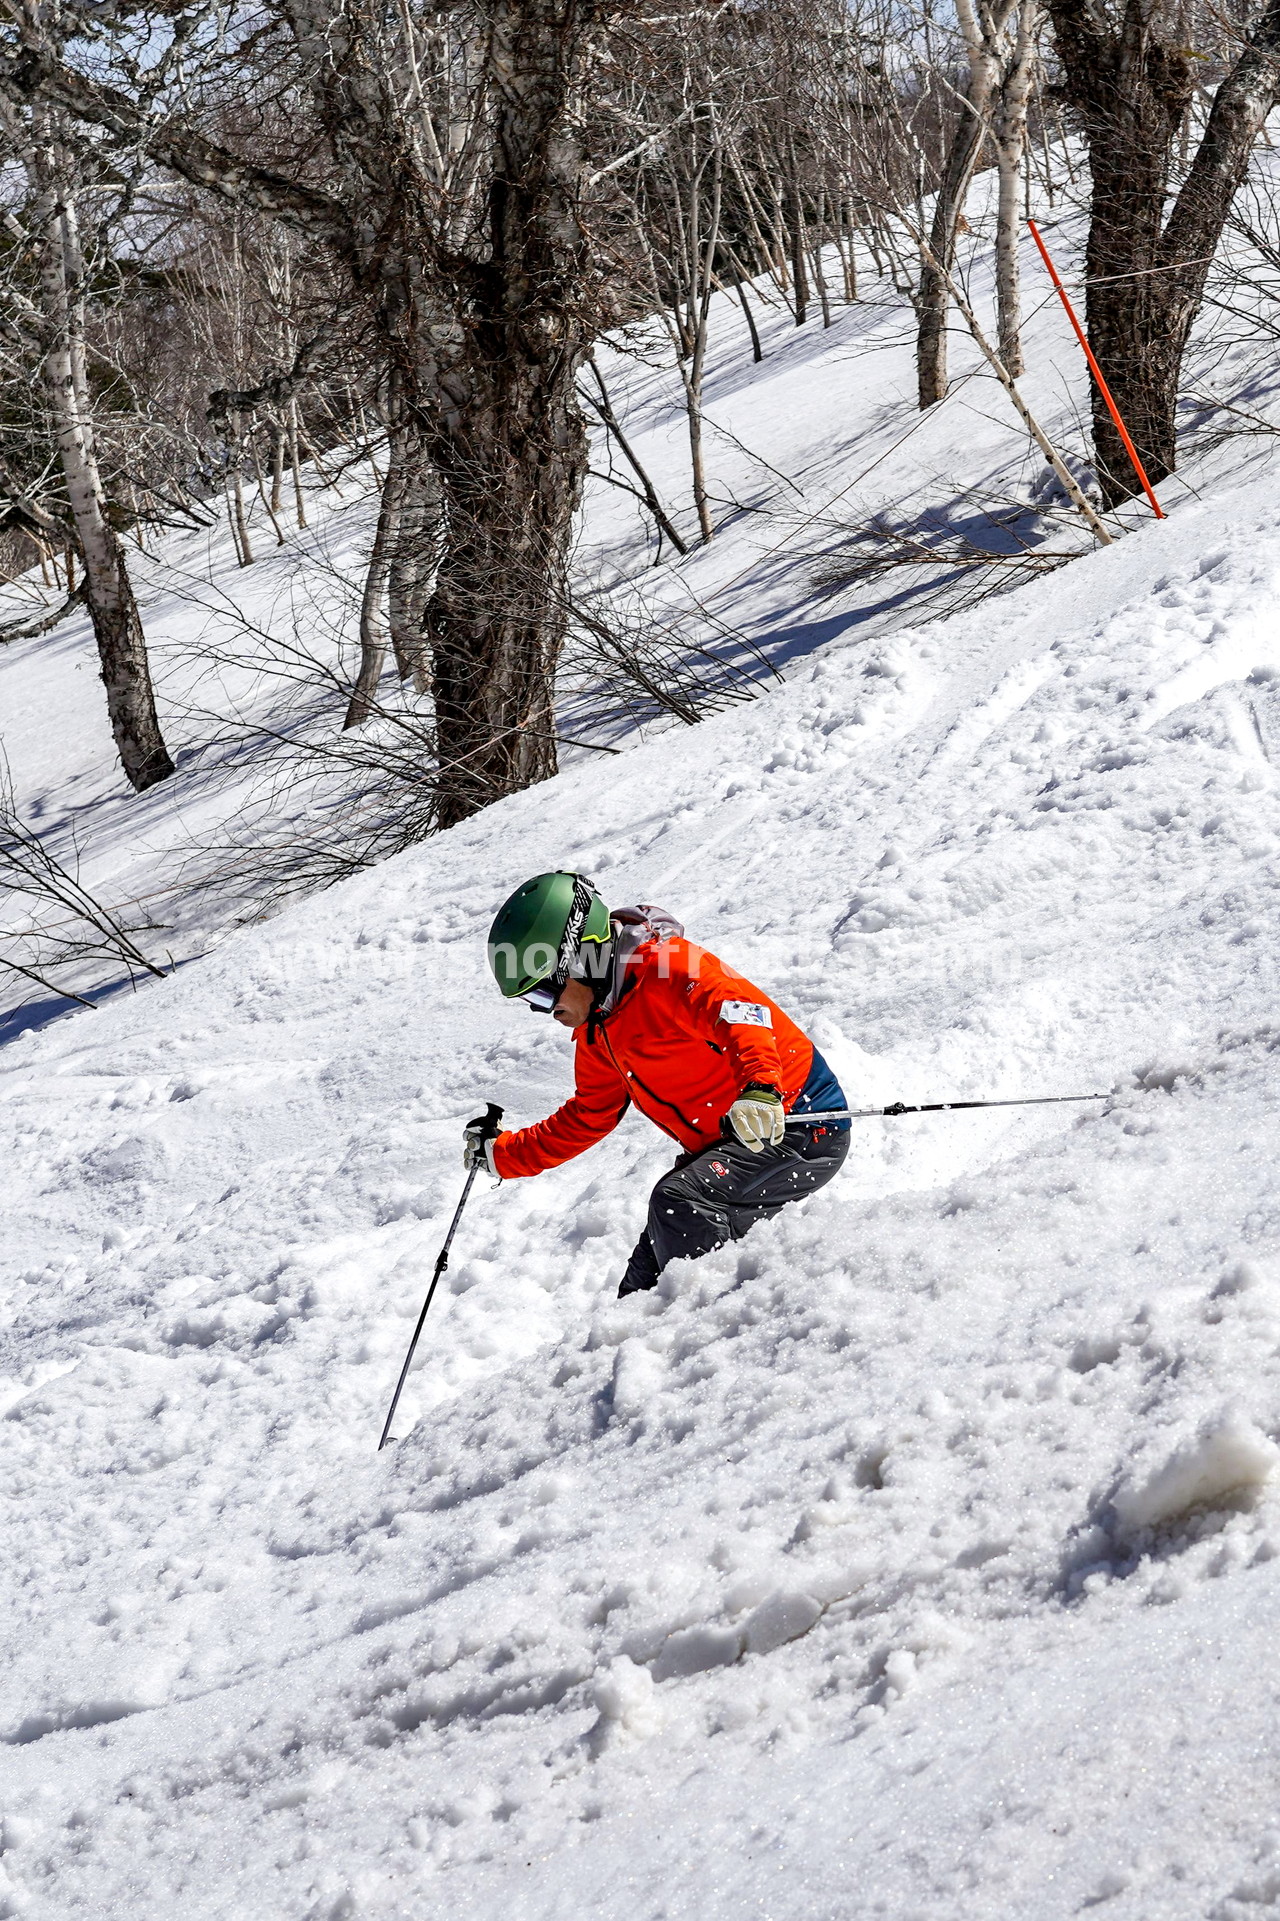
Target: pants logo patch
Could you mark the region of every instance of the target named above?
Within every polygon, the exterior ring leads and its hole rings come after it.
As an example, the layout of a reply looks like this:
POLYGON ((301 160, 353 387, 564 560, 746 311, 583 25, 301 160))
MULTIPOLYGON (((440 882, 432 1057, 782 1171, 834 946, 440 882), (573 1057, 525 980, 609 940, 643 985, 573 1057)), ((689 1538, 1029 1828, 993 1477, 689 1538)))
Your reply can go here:
POLYGON ((729 1171, 724 1163, 717 1159, 710 1163, 711 1169, 717 1176, 726 1177, 729 1171))

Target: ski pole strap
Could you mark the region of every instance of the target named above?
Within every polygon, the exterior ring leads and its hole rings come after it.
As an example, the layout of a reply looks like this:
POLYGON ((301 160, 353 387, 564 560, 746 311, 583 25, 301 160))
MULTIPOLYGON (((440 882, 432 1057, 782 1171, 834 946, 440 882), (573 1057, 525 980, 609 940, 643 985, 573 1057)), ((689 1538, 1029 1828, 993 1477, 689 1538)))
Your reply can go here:
POLYGON ((1097 1093, 1078 1096, 1048 1096, 980 1101, 958 1101, 911 1105, 899 1102, 883 1107, 871 1107, 858 1110, 832 1110, 801 1114, 787 1113, 786 1125, 819 1126, 831 1121, 879 1117, 895 1118, 910 1114, 954 1111, 1001 1107, 1013 1105, 1050 1104, 1105 1100, 1112 1097, 1108 1094, 1097 1093))

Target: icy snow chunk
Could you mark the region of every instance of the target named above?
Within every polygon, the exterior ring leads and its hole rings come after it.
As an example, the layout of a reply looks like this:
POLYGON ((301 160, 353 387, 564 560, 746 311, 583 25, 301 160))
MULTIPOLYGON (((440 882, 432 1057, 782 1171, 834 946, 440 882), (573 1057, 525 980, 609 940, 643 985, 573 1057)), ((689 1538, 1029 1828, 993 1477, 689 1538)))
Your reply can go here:
POLYGON ((112 1109, 135 1109, 143 1107, 151 1103, 155 1096, 155 1091, 150 1082, 143 1078, 135 1078, 121 1084, 110 1104, 112 1109))
POLYGON ((766 1654, 808 1632, 823 1614, 822 1604, 808 1593, 779 1591, 764 1601, 747 1620, 743 1631, 747 1653, 766 1654))
POLYGON ((1135 1069, 1135 1079, 1138 1086, 1149 1091, 1174 1092, 1179 1082, 1194 1077, 1198 1070, 1195 1064, 1187 1061, 1162 1063, 1155 1061, 1150 1061, 1135 1069))
POLYGON ((1228 1414, 1205 1424, 1197 1435, 1174 1451, 1163 1464, 1144 1477, 1133 1471, 1123 1480, 1113 1500, 1115 1512, 1125 1531, 1157 1526, 1180 1517, 1196 1507, 1210 1506, 1229 1496, 1245 1494, 1264 1484, 1280 1461, 1280 1448, 1240 1415, 1228 1414))
POLYGON ((748 1569, 737 1577, 725 1591, 724 1604, 726 1611, 733 1616, 757 1606, 769 1597, 773 1585, 768 1572, 765 1568, 748 1569))
POLYGON ((8 1814, 0 1820, 0 1853, 7 1853, 29 1845, 38 1840, 44 1830, 39 1822, 12 1814, 8 1814))
POLYGON ((655 1691, 654 1680, 648 1669, 633 1663, 627 1656, 618 1656, 596 1680, 592 1690, 592 1699, 600 1717, 589 1732, 588 1739, 592 1751, 597 1753, 621 1735, 641 1740, 657 1732, 662 1723, 662 1709, 655 1691))
POLYGON ((1261 1268, 1254 1262, 1242 1259, 1231 1266, 1223 1275, 1213 1290, 1212 1298, 1218 1299, 1231 1297, 1253 1292, 1267 1285, 1267 1279, 1261 1268))
POLYGON ((892 1651, 886 1657, 883 1671, 885 1700, 889 1702, 901 1698, 914 1689, 918 1680, 916 1656, 910 1649, 900 1648, 892 1651))
POLYGON ((1078 1339, 1068 1360, 1068 1366, 1077 1374, 1085 1375, 1100 1367, 1114 1364, 1120 1357, 1124 1345, 1122 1337, 1118 1335, 1084 1336, 1078 1339))
POLYGON ((139 1181, 155 1179, 162 1175, 167 1167, 168 1155, 163 1142, 151 1135, 134 1135, 97 1150, 86 1157, 86 1166, 101 1179, 109 1181, 139 1181))
POLYGON ((611 1395, 613 1417, 620 1420, 631 1420, 642 1414, 658 1392, 666 1369, 664 1359, 642 1340, 632 1338, 623 1342, 615 1356, 611 1395))
POLYGON ((1280 1286, 1270 1273, 1254 1260, 1242 1259, 1228 1266, 1210 1293, 1204 1312, 1204 1320, 1210 1325, 1221 1323, 1230 1313, 1261 1322, 1273 1321, 1280 1313, 1280 1286))
POLYGON ((679 1630, 669 1636, 653 1664, 652 1673, 655 1681, 686 1677, 720 1667, 731 1665, 739 1659, 743 1648, 743 1637, 738 1629, 707 1624, 679 1630))

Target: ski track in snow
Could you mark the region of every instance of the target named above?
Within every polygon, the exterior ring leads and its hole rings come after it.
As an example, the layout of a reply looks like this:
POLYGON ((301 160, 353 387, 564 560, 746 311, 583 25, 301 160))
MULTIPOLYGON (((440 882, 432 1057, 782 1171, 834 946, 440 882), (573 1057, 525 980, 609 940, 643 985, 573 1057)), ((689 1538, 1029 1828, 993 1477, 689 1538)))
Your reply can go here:
MULTIPOLYGON (((164 982, 12 1042, 0 1054, 0 1136, 6 1173, 0 1404, 6 1506, 0 1752, 0 1916, 479 1917, 924 1917, 1247 1921, 1280 1905, 1275 1626, 1280 1605, 1280 1205, 1275 1190, 1280 1024, 1277 959, 1280 536, 1270 461, 1108 550, 955 619, 832 640, 753 705, 568 768, 557 780, 225 943, 164 982), (611 1298, 668 1146, 636 1115, 590 1155, 538 1180, 475 1191, 386 1452, 373 1447, 460 1181, 460 1122, 488 1097, 533 1120, 567 1091, 565 1037, 486 989, 482 942, 495 904, 525 874, 565 863, 591 871, 611 901, 655 900, 794 1011, 830 1057, 853 1103, 1109 1091, 1106 1103, 860 1123, 843 1179, 732 1249, 671 1268, 652 1297, 611 1298)), ((764 366, 756 415, 785 410, 798 374, 764 366)), ((747 532, 708 559, 729 579, 763 543, 747 532)), ((635 371, 656 442, 674 425, 635 371)))

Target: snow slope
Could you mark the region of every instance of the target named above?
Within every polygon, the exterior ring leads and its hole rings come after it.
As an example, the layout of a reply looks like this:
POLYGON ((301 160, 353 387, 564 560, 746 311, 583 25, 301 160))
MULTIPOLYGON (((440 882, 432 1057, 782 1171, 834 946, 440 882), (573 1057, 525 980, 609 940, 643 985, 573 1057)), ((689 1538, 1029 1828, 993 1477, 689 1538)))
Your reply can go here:
MULTIPOLYGON (((1247 1921, 1280 1905, 1276 1635, 1280 1619, 1280 1202, 1276 1201, 1280 692, 1275 468, 1264 445, 1249 468, 1065 570, 964 615, 878 633, 837 614, 756 704, 570 764, 557 780, 223 944, 166 980, 2 1049, 4 1672, 0 1702, 0 1914, 97 1917, 600 1916, 602 1921, 1070 1916, 1247 1921), (787 1005, 821 1043, 855 1102, 1110 1091, 1105 1103, 863 1122, 841 1181, 732 1250, 671 1269, 654 1295, 619 1305, 612 1292, 668 1145, 635 1115, 587 1157, 538 1180, 476 1191, 387 1452, 373 1451, 391 1388, 460 1182, 459 1123, 489 1097, 532 1120, 566 1091, 566 1037, 485 989, 482 942, 495 903, 524 874, 563 863, 590 870, 612 901, 655 900, 787 1005)), ((728 583, 750 569, 765 625, 806 596, 746 519, 705 560, 728 583)), ((781 417, 804 372, 781 351, 757 391, 781 417)), ((844 349, 807 358, 812 440, 844 349)))

